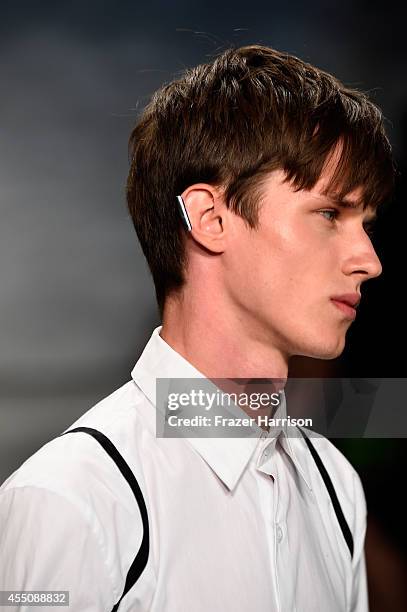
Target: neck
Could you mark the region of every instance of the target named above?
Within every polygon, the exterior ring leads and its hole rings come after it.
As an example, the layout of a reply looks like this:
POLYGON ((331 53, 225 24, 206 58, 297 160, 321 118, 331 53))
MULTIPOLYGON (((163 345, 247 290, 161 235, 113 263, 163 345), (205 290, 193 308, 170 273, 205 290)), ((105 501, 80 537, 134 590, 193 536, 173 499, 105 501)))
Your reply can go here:
MULTIPOLYGON (((212 380, 220 389, 229 393, 245 393, 249 395, 254 392, 275 393, 284 388, 287 379, 288 367, 288 358, 274 343, 271 333, 260 326, 258 322, 250 319, 246 316, 243 325, 241 315, 232 308, 220 307, 219 300, 212 300, 206 296, 200 296, 199 300, 183 296, 183 299, 167 301, 164 312, 162 329, 160 335, 168 344, 207 378, 212 380)), ((267 406, 255 412, 257 416, 271 416, 273 407, 267 406)), ((253 413, 250 408, 241 406, 243 410, 253 418, 253 413)), ((267 431, 269 427, 261 426, 267 431)))
POLYGON ((279 349, 270 331, 256 321, 245 316, 242 323, 242 314, 228 304, 222 305, 218 299, 214 300, 207 296, 200 295, 198 299, 185 294, 179 299, 168 299, 165 305, 162 328, 160 334, 163 339, 207 378, 238 379, 277 379, 286 382, 288 370, 288 355, 279 349))

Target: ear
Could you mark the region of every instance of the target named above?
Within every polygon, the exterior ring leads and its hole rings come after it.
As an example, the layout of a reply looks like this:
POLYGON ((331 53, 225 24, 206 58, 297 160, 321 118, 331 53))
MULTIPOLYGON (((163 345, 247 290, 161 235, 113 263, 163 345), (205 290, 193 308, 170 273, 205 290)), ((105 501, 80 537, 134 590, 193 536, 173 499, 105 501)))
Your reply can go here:
POLYGON ((191 185, 181 194, 193 229, 188 233, 194 240, 207 249, 215 253, 220 253, 224 251, 227 226, 227 218, 230 213, 225 203, 223 195, 223 190, 204 183, 191 185))

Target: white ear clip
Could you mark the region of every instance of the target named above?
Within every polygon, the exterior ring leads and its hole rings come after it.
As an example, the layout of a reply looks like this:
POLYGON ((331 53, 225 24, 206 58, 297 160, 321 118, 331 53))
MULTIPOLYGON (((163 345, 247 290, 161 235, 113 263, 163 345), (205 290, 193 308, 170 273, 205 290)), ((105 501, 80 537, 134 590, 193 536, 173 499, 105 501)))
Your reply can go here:
POLYGON ((181 195, 177 195, 177 200, 179 207, 179 209, 183 223, 187 231, 191 231, 192 229, 192 225, 189 218, 185 205, 185 204, 181 195))

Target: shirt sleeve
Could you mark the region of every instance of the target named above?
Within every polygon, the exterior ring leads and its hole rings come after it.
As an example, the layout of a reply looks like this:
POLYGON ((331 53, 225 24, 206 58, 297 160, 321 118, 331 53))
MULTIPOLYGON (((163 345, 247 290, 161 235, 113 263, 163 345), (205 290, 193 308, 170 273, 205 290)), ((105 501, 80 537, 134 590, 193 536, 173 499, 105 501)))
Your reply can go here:
POLYGON ((352 564, 353 569, 352 584, 352 592, 350 612, 369 612, 368 592, 365 555, 364 548, 365 541, 367 512, 364 491, 358 474, 354 472, 355 508, 354 554, 352 564))
MULTIPOLYGON (((97 538, 86 519, 75 505, 61 495, 49 490, 32 486, 21 486, 0 491, 0 590, 69 591, 69 612, 110 612, 119 597, 119 593, 114 593, 112 577, 110 576, 103 552, 97 538)), ((28 612, 33 610, 32 606, 19 605, 6 608, 11 611, 28 612)))

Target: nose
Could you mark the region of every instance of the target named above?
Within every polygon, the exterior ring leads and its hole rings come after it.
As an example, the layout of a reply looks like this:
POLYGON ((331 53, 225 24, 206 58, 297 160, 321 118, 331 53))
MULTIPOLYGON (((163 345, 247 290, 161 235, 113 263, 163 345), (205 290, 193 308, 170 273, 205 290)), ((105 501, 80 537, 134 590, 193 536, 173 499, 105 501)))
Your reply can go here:
POLYGON ((359 275, 361 282, 380 276, 383 270, 382 265, 370 239, 367 234, 363 233, 363 236, 352 242, 350 255, 344 260, 343 271, 345 274, 354 276, 359 275))

